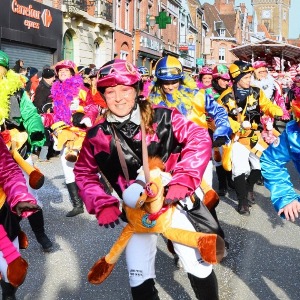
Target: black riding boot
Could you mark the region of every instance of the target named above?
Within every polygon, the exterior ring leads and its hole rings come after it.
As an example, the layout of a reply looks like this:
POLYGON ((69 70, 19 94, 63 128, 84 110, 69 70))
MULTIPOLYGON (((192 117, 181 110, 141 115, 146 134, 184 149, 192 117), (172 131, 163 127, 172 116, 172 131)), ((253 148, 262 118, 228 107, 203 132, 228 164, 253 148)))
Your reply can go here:
POLYGON ((247 198, 250 205, 252 205, 256 204, 256 202, 254 197, 253 188, 254 190, 254 185, 261 177, 261 170, 257 169, 252 169, 254 170, 251 170, 250 174, 247 179, 247 183, 248 193, 247 198))
POLYGON ((132 287, 131 289, 133 300, 159 300, 158 292, 156 288, 155 287, 155 283, 153 279, 149 279, 145 281, 140 285, 136 287, 132 287))
POLYGON ((199 278, 189 273, 187 274, 196 297, 199 300, 217 300, 219 299, 218 290, 218 284, 216 276, 213 269, 211 273, 208 277, 204 278, 199 278))
POLYGON ((66 184, 68 191, 70 196, 71 202, 73 205, 73 209, 65 215, 67 216, 65 217, 71 217, 75 216, 84 212, 83 205, 83 203, 81 199, 78 194, 78 188, 75 182, 71 182, 73 183, 66 184))
POLYGON ((44 223, 44 219, 42 210, 40 210, 28 217, 28 218, 30 225, 33 231, 38 242, 39 243, 40 243, 44 251, 48 252, 51 251, 52 245, 52 243, 48 237, 45 233, 44 223))
POLYGON ((247 197, 247 184, 244 172, 243 174, 240 175, 234 178, 234 182, 236 194, 237 194, 238 202, 238 212, 243 215, 250 215, 249 207, 247 197))
POLYGON ((16 288, 9 283, 8 283, 3 280, 1 280, 2 296, 2 300, 16 300, 15 294, 17 290, 17 288, 16 288))
POLYGON ((218 195, 221 196, 225 196, 227 189, 227 185, 226 172, 223 166, 217 166, 216 168, 216 172, 218 180, 219 186, 218 195))
POLYGON ((234 182, 232 178, 232 171, 226 171, 227 184, 229 188, 234 189, 235 189, 234 182))

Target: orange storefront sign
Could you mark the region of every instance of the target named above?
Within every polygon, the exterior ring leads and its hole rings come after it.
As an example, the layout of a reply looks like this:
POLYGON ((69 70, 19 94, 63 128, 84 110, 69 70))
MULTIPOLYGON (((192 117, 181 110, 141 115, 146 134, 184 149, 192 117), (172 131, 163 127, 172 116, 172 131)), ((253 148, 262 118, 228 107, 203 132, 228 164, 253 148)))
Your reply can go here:
POLYGON ((38 10, 34 9, 32 5, 31 4, 27 6, 23 5, 21 5, 16 1, 18 0, 13 0, 11 4, 11 8, 13 13, 21 15, 30 18, 30 19, 25 18, 27 19, 24 20, 24 24, 28 29, 32 28, 36 29, 40 29, 40 21, 42 21, 43 25, 46 27, 50 27, 50 26, 52 22, 52 17, 51 13, 49 9, 43 9, 43 11, 38 10), (35 21, 38 20, 39 22, 35 21))

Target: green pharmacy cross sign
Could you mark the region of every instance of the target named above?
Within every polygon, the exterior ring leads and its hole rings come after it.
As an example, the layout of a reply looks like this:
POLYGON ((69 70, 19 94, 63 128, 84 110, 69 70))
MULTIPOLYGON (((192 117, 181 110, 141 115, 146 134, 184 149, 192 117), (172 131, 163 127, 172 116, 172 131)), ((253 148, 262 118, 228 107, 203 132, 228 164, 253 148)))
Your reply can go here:
POLYGON ((159 25, 159 29, 166 29, 166 25, 169 24, 171 24, 171 17, 166 15, 166 12, 164 11, 160 12, 159 11, 159 15, 155 17, 156 23, 154 23, 159 25))

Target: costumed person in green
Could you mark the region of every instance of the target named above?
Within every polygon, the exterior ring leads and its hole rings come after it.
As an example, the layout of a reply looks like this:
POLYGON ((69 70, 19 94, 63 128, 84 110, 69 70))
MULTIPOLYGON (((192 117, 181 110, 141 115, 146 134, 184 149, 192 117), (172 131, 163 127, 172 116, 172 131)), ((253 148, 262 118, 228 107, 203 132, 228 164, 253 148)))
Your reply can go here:
MULTIPOLYGON (((38 113, 36 108, 31 101, 24 89, 24 84, 20 75, 9 69, 9 56, 4 52, 0 50, 0 119, 1 131, 13 130, 27 134, 27 141, 19 150, 20 155, 31 165, 33 164, 31 153, 34 149, 42 147, 45 141, 44 128, 41 117, 38 113)), ((39 210, 38 212, 28 218, 31 227, 35 235, 37 240, 45 251, 51 251, 52 243, 45 233, 43 211, 39 210)), ((28 183, 29 179, 28 174, 24 174, 30 192, 37 200, 37 194, 30 186, 28 183)), ((38 203, 41 207, 41 203, 38 200, 38 203)))

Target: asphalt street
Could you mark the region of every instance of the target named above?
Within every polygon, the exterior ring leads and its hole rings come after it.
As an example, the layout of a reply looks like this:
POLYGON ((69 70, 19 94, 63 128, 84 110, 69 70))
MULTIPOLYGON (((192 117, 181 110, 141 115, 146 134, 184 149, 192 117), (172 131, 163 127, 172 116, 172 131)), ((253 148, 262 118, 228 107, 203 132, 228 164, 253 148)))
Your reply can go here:
MULTIPOLYGON (((124 224, 114 229, 100 228, 94 216, 85 213, 72 218, 66 218, 65 214, 72 208, 65 185, 59 158, 52 158, 50 163, 36 163, 36 165, 46 176, 45 184, 37 193, 43 207, 47 234, 54 243, 54 247, 52 253, 44 253, 35 239, 26 219, 22 221, 22 227, 29 237, 30 245, 26 250, 22 250, 22 254, 29 264, 28 274, 24 283, 17 292, 17 299, 27 299, 50 300, 63 299, 102 300, 131 299, 124 254, 122 255, 109 278, 102 285, 92 285, 87 280, 87 273, 95 261, 106 254, 118 236, 124 224)), ((278 217, 270 203, 268 190, 261 186, 255 186, 255 193, 257 204, 251 208, 251 215, 247 217, 239 215, 236 210, 237 203, 234 191, 230 191, 221 201, 217 209, 222 226, 230 243, 230 247, 228 255, 220 264, 215 266, 215 271, 218 278, 220 295, 220 300, 250 300, 259 299, 266 300, 271 299, 296 300, 300 299, 300 292, 299 288, 300 272, 299 264, 300 258, 299 220, 294 223, 287 222, 278 217)), ((173 262, 172 255, 168 252, 164 239, 159 239, 156 265, 157 269, 156 285, 162 300, 176 299, 195 299, 194 295, 186 275, 183 270, 176 267, 173 262)), ((289 166, 292 176, 292 180, 298 190, 300 186, 299 177, 295 172, 293 167, 289 166)))

